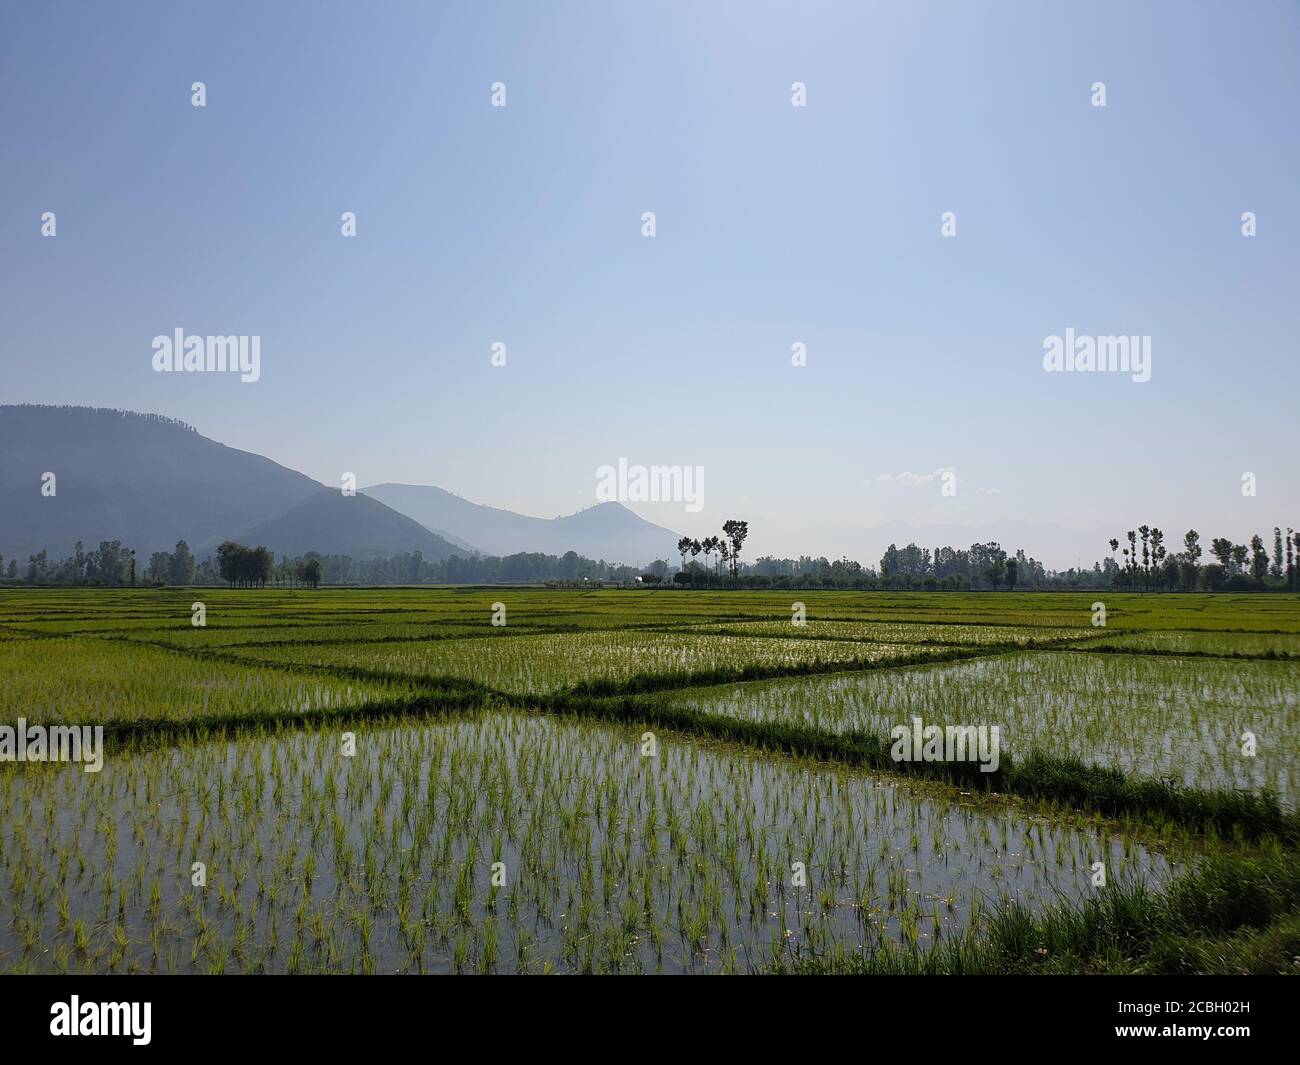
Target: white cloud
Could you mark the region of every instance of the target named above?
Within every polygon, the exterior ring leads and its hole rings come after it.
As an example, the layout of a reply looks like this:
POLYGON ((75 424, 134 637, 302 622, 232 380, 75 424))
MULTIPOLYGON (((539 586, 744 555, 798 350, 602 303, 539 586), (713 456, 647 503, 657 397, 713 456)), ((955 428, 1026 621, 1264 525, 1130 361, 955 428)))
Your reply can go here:
MULTIPOLYGON (((900 473, 896 478, 899 483, 909 486, 921 486, 932 482, 946 473, 956 473, 955 468, 949 466, 940 467, 928 474, 920 474, 909 472, 900 473)), ((886 478, 890 475, 882 475, 886 478)))

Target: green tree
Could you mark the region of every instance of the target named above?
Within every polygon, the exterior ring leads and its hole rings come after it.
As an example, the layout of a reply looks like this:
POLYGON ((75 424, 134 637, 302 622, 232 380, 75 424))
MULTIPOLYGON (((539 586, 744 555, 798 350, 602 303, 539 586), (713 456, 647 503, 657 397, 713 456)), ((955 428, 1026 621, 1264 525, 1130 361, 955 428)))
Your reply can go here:
POLYGON ((93 558, 95 571, 100 580, 109 584, 122 584, 126 578, 129 558, 129 554, 118 540, 101 542, 93 558))
POLYGON ((1256 581, 1263 582, 1268 572, 1269 559, 1261 537, 1256 533, 1252 538, 1250 543, 1251 555, 1251 573, 1256 581))
POLYGON ((1231 555, 1234 575, 1240 575, 1245 573, 1248 554, 1248 549, 1246 545, 1233 545, 1231 555))
POLYGON ((172 554, 172 563, 168 579, 170 583, 177 585, 188 585, 193 583, 195 571, 195 560, 185 540, 178 541, 172 554))
POLYGON ((1151 558, 1152 568, 1155 572, 1158 580, 1163 570, 1163 563, 1168 551, 1164 545, 1164 535, 1162 530, 1154 527, 1151 530, 1151 558))
POLYGON ((1217 560, 1225 574, 1230 570, 1232 564, 1233 546, 1232 541, 1225 538, 1214 538, 1211 543, 1210 552, 1217 560))
POLYGON ((248 548, 233 541, 225 541, 218 548, 216 554, 218 571, 222 580, 226 581, 228 585, 232 587, 243 580, 243 570, 242 559, 248 548))
POLYGON ((733 582, 737 577, 739 572, 741 550, 748 533, 748 522, 732 519, 723 523, 722 530, 730 544, 731 550, 730 555, 733 582))
POLYGON ((1199 572, 1199 561, 1202 555, 1202 549, 1199 543, 1199 533, 1193 529, 1189 529, 1184 538, 1184 548, 1183 579, 1184 587, 1189 591, 1195 589, 1199 572))
POLYGON ((706 569, 710 564, 710 558, 713 553, 717 552, 721 544, 721 540, 716 536, 708 536, 702 543, 702 547, 705 555, 706 563, 706 569))
POLYGON ((303 563, 301 579, 313 589, 317 588, 323 579, 324 575, 323 568, 319 559, 312 558, 303 563))
POLYGON ((147 580, 158 582, 166 582, 170 579, 172 560, 172 555, 167 552, 152 552, 146 568, 145 575, 147 580))

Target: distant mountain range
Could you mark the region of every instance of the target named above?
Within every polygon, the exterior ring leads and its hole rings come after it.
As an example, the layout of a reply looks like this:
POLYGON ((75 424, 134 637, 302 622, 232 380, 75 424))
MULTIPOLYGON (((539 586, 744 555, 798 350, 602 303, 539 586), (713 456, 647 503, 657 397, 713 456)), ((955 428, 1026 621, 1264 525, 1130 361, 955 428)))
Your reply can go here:
POLYGON ((312 550, 364 559, 418 551, 430 562, 474 553, 503 554, 530 551, 560 555, 571 549, 586 557, 636 565, 674 555, 677 534, 644 521, 619 503, 606 503, 564 518, 540 519, 476 504, 431 486, 381 485, 350 497, 259 455, 225 446, 170 418, 97 408, 0 405, 0 553, 22 559, 45 548, 57 558, 71 553, 77 539, 92 547, 102 540, 120 540, 143 559, 184 539, 200 559, 226 539, 267 547, 276 555, 298 556, 312 550), (53 473, 53 494, 41 489, 53 473))
POLYGON ((601 503, 567 516, 547 520, 475 503, 437 487, 386 483, 364 488, 365 494, 414 519, 423 526, 451 540, 450 530, 488 555, 503 555, 526 551, 560 555, 571 550, 586 558, 614 562, 631 561, 640 563, 676 557, 677 533, 644 520, 617 502, 601 503))

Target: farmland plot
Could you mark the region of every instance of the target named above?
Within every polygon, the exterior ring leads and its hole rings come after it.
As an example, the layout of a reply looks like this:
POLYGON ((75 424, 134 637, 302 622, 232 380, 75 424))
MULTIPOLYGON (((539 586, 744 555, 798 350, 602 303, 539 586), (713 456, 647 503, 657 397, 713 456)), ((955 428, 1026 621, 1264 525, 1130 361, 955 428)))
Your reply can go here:
POLYGON ((666 697, 674 704, 749 720, 792 723, 830 732, 888 736, 892 728, 919 716, 927 725, 998 725, 1003 748, 1014 755, 1035 751, 1072 754, 1092 764, 1110 765, 1153 777, 1171 777, 1188 786, 1275 791, 1292 807, 1300 801, 1300 693, 1297 668, 1291 664, 1056 653, 1023 653, 955 663, 858 674, 848 673, 695 690, 666 697), (1243 754, 1243 734, 1252 733, 1258 748, 1253 756, 1243 754))
POLYGON ((342 756, 339 731, 324 727, 137 754, 90 781, 66 767, 0 772, 0 798, 9 814, 0 835, 0 874, 13 888, 0 929, 0 968, 24 971, 278 972, 283 971, 731 971, 829 949, 870 950, 887 941, 923 951, 973 923, 1005 896, 1031 905, 1090 894, 1092 862, 1105 860, 1115 876, 1162 881, 1172 872, 1168 860, 1094 826, 1078 828, 924 794, 856 772, 752 755, 665 735, 649 757, 638 734, 545 717, 507 713, 359 731, 355 757, 342 756))

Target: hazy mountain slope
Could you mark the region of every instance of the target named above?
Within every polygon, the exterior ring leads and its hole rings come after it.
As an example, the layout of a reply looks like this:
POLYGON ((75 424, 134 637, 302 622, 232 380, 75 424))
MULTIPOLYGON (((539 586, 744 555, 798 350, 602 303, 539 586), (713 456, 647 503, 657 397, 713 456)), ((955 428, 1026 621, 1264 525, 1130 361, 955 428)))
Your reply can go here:
POLYGON ((180 538, 194 546, 219 540, 291 508, 324 487, 309 477, 255 454, 227 447, 173 421, 103 409, 0 405, 0 552, 19 559, 45 548, 58 558, 70 554, 77 539, 92 547, 102 540, 119 539, 145 560, 153 550, 171 550, 180 538), (41 495, 42 474, 55 473, 56 495, 41 495))
POLYGON ((500 555, 528 551, 559 555, 572 550, 585 557, 629 564, 644 564, 657 558, 674 559, 678 534, 642 519, 623 505, 614 502, 599 504, 569 516, 552 519, 538 518, 475 503, 433 486, 382 484, 366 488, 365 492, 431 529, 444 530, 471 543, 485 554, 500 555))
MULTIPOLYGON (((427 561, 439 561, 453 555, 465 555, 469 553, 438 536, 406 516, 363 494, 345 496, 337 489, 323 489, 299 503, 285 513, 245 530, 233 538, 251 546, 264 545, 278 558, 282 555, 296 556, 311 551, 327 554, 344 554, 360 559, 382 557, 419 550, 427 561)), ((215 549, 216 543, 204 545, 206 549, 215 549)))

